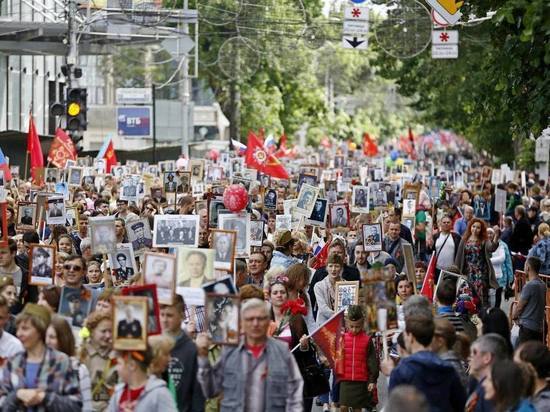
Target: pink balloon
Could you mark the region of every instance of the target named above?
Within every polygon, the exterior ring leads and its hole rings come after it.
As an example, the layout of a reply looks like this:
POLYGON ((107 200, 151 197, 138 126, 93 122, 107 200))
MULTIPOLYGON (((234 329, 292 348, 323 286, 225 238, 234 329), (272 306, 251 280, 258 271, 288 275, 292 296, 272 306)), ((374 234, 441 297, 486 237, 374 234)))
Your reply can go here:
POLYGON ((224 204, 227 209, 233 212, 238 212, 242 210, 247 206, 248 202, 248 195, 247 191, 245 187, 239 184, 233 184, 226 188, 224 192, 223 199, 224 204))
POLYGON ((220 152, 216 149, 211 149, 208 154, 210 160, 215 161, 219 158, 220 152))

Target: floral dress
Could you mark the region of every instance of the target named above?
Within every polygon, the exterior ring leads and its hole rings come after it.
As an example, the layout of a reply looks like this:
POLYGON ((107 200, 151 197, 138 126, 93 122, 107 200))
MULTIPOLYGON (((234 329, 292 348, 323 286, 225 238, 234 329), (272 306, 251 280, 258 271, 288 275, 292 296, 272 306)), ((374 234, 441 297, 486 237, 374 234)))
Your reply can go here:
POLYGON ((477 241, 468 240, 465 246, 464 252, 466 265, 466 272, 468 279, 472 284, 477 294, 481 300, 481 306, 486 306, 489 302, 489 275, 484 256, 484 244, 477 241))

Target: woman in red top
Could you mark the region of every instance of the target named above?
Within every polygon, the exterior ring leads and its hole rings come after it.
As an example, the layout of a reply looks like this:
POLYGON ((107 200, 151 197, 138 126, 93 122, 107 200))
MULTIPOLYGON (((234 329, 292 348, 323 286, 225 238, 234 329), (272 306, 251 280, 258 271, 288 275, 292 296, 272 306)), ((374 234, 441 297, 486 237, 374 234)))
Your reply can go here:
POLYGON ((375 407, 377 402, 376 391, 376 384, 379 372, 379 366, 378 359, 372 338, 366 334, 363 328, 364 324, 364 315, 361 307, 357 305, 349 305, 346 322, 346 331, 343 337, 343 359, 340 359, 341 365, 339 377, 340 383, 340 412, 347 412, 351 407, 355 411, 360 412, 362 408, 371 409, 375 407))

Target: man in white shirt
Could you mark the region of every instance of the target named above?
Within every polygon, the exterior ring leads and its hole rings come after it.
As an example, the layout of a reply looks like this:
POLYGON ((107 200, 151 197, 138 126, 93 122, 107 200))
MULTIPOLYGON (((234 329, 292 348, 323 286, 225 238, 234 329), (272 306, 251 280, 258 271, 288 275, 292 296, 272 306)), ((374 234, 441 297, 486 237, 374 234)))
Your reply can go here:
POLYGON ((4 330, 5 326, 9 320, 9 310, 7 300, 2 296, 0 296, 0 372, 4 365, 6 360, 13 356, 17 353, 23 351, 24 349, 20 341, 14 336, 4 330))
POLYGON ((448 216, 443 216, 439 222, 439 233, 434 236, 434 249, 436 254, 437 262, 436 268, 439 270, 444 270, 453 265, 461 238, 457 233, 451 231, 452 227, 452 219, 448 216))

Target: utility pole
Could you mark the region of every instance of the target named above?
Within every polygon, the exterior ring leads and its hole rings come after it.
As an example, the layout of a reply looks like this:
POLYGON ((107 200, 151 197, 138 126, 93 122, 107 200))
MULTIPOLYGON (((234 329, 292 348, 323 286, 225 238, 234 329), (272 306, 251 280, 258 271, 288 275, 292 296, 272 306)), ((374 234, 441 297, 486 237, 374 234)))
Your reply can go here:
MULTIPOLYGON (((187 56, 183 56, 181 75, 180 94, 181 94, 183 126, 181 154, 182 153, 189 159, 189 142, 193 135, 194 127, 194 121, 193 110, 194 106, 191 100, 191 80, 189 76, 189 60, 187 56)), ((188 23, 183 23, 183 31, 184 35, 189 35, 189 27, 188 23)), ((188 10, 189 0, 184 0, 183 6, 184 10, 188 10)))
POLYGON ((67 80, 66 85, 68 89, 76 85, 73 84, 74 76, 74 70, 78 64, 78 53, 77 30, 77 23, 75 18, 77 11, 76 0, 68 0, 68 14, 67 18, 68 24, 68 34, 67 39, 68 43, 67 62, 67 73, 66 78, 67 80))

